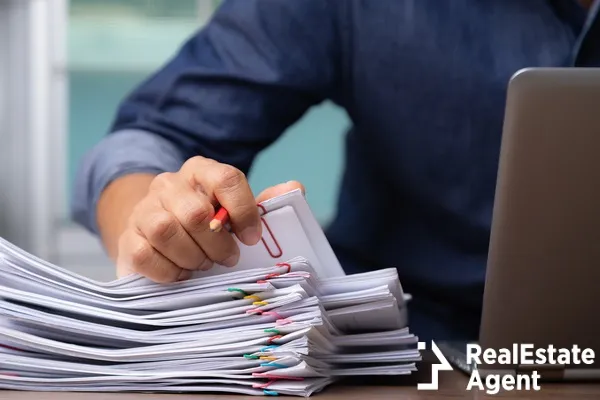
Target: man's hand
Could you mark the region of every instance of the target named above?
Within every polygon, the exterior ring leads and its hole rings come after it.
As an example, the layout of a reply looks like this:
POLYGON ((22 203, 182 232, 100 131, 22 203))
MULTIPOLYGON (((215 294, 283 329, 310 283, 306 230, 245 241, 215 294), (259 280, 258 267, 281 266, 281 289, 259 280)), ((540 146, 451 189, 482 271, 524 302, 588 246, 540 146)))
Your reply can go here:
POLYGON ((194 157, 186 162, 177 173, 164 173, 155 177, 144 175, 125 177, 116 181, 105 190, 98 205, 98 221, 106 247, 117 262, 118 275, 123 276, 133 273, 139 273, 157 282, 170 282, 188 279, 195 270, 210 270, 214 262, 232 267, 238 263, 239 249, 230 233, 225 231, 211 232, 208 225, 214 216, 216 206, 221 205, 228 210, 232 230, 240 241, 247 245, 255 245, 262 236, 259 214, 256 203, 298 188, 305 190, 299 182, 290 182, 272 187, 266 190, 255 199, 244 174, 234 167, 201 157, 194 157), (124 214, 129 214, 128 218, 119 224, 119 218, 123 219, 124 214))

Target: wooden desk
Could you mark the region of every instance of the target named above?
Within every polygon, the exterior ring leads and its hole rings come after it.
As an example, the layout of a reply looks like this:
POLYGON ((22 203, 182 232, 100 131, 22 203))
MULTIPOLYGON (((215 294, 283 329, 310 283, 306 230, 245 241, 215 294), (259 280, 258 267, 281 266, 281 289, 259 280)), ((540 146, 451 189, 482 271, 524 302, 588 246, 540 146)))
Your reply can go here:
MULTIPOLYGON (((389 399, 400 400, 469 399, 487 399, 495 398, 521 400, 538 399, 551 400, 566 399, 591 400, 600 398, 600 384, 595 384, 540 383, 541 391, 501 392, 495 396, 475 391, 471 392, 465 390, 468 382, 468 376, 459 372, 440 372, 440 390, 435 392, 418 391, 416 385, 419 381, 430 382, 429 368, 421 366, 420 371, 413 376, 407 377, 382 378, 370 381, 352 379, 352 381, 331 386, 324 391, 311 397, 317 400, 385 400, 389 399)), ((137 394, 133 393, 65 393, 55 392, 49 393, 0 391, 0 400, 162 400, 202 400, 206 399, 225 400, 253 400, 253 396, 211 395, 137 394)))

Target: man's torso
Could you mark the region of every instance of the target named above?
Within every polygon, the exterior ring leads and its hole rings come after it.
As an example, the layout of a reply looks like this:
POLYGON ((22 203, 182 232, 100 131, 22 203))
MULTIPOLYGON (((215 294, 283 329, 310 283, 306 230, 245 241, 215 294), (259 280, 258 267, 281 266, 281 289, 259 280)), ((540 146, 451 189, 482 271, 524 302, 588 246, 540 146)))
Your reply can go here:
POLYGON ((588 65, 592 62, 588 54, 577 56, 579 32, 585 20, 585 12, 572 2, 505 0, 407 0, 390 2, 354 1, 349 14, 351 31, 344 35, 344 97, 340 102, 348 111, 355 125, 347 137, 346 170, 340 195, 339 214, 327 232, 348 271, 397 266, 407 290, 442 303, 455 302, 459 308, 478 311, 483 284, 503 120, 506 88, 510 77, 521 68, 588 65))

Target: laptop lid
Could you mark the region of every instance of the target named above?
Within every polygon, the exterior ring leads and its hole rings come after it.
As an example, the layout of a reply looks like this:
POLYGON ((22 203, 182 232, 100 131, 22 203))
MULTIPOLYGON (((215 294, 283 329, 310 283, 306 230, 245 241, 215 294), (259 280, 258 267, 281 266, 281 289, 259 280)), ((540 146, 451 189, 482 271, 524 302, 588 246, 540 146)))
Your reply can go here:
MULTIPOLYGON (((536 349, 546 349, 546 363, 536 364, 536 369, 546 368, 555 372, 561 365, 549 365, 550 349, 589 349, 600 357, 600 83, 600 69, 570 69, 529 69, 520 71, 512 77, 508 88, 506 108, 490 245, 479 343, 482 349, 510 349, 513 354, 515 345, 532 345, 534 361, 545 361, 535 356, 536 349)), ((532 368, 517 359, 517 363, 485 365, 490 369, 532 368)), ((595 356, 592 364, 568 364, 569 369, 600 368, 595 356)), ((558 377, 565 372, 552 373, 558 377)))

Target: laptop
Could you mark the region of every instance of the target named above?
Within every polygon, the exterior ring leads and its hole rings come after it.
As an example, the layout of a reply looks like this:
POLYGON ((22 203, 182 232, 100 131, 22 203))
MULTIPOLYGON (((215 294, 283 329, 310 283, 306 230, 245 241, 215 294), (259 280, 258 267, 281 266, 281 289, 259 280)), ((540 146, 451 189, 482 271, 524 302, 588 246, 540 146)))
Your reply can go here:
POLYGON ((541 375, 540 380, 600 380, 600 317, 600 69, 567 68, 534 68, 519 71, 511 78, 508 89, 486 277, 479 339, 477 343, 438 343, 439 348, 451 364, 470 375, 476 368, 481 376, 488 374, 514 374, 535 370, 541 375), (467 359, 467 344, 472 355, 478 347, 492 355, 485 363, 481 352, 478 364, 473 356, 467 359), (518 350, 528 358, 499 359, 499 354, 513 354, 518 350), (574 363, 574 347, 579 348, 579 363, 574 363), (552 347, 554 351, 553 363, 549 362, 552 347), (584 348, 587 356, 584 363, 581 358, 584 348), (568 361, 564 349, 572 351, 568 361), (546 358, 535 358, 538 350, 546 358), (590 364, 590 351, 594 356, 590 364))

